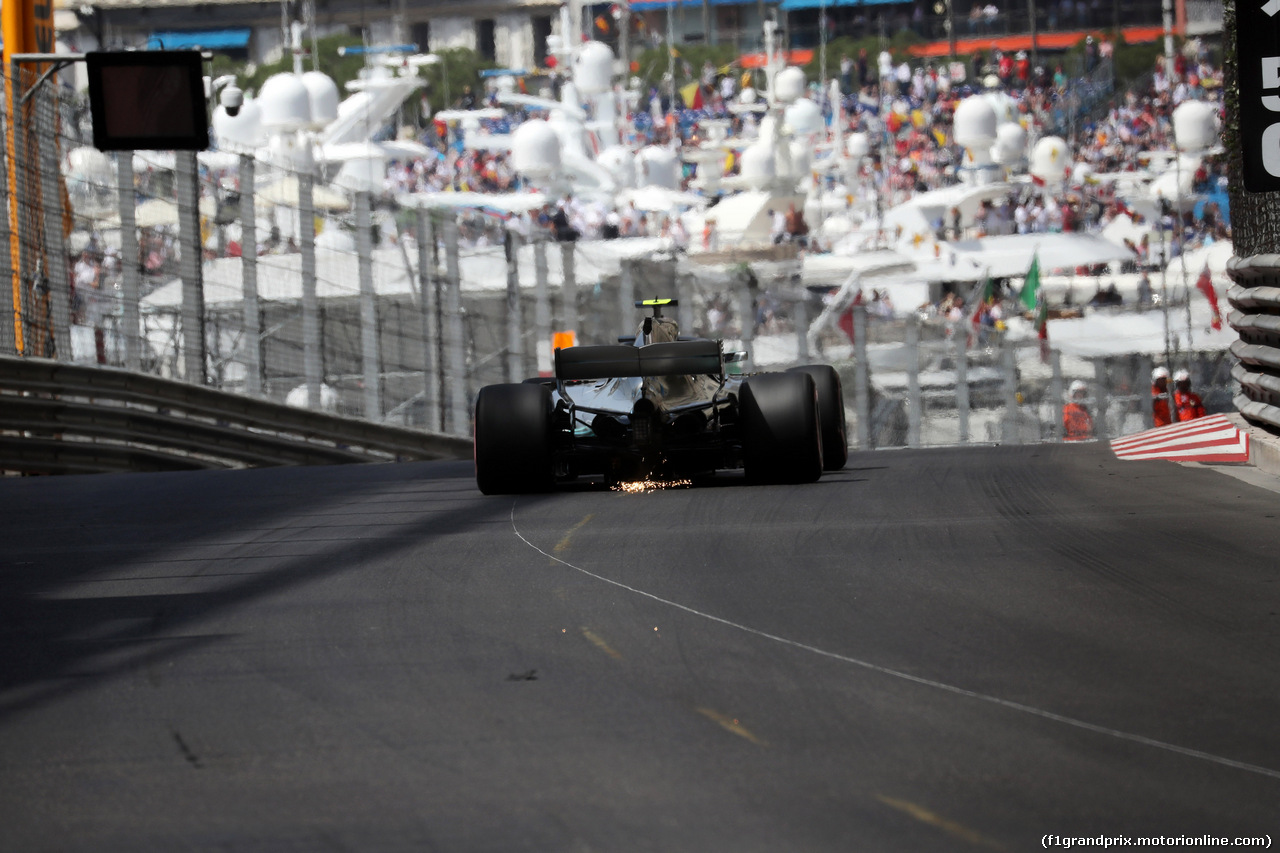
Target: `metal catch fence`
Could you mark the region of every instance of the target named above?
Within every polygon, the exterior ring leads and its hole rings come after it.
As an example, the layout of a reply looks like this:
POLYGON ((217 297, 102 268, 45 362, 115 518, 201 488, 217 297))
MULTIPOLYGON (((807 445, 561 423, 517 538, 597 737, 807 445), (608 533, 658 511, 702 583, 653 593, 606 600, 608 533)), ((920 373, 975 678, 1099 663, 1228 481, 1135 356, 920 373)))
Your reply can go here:
MULTIPOLYGON (((469 435, 472 404, 480 386, 549 373, 554 335, 572 332, 577 343, 610 343, 635 330, 637 298, 672 296, 685 334, 718 337, 751 353, 745 369, 777 369, 818 360, 834 364, 844 379, 851 438, 860 448, 1062 440, 1064 400, 1072 381, 1084 381, 1098 439, 1134 431, 1150 423, 1150 355, 1081 359, 1050 352, 1044 359, 1034 339, 1020 340, 1007 329, 976 329, 915 310, 879 311, 873 303, 833 316, 828 285, 807 283, 795 258, 712 266, 674 250, 664 237, 557 243, 540 229, 526 232, 490 212, 442 207, 448 196, 400 205, 388 194, 344 190, 324 169, 302 170, 226 152, 100 152, 93 148, 85 102, 51 77, 23 68, 9 81, 18 103, 10 123, 16 169, 0 177, 0 193, 17 218, 0 217, 0 304, 15 321, 0 323, 0 353, 117 367, 322 411, 460 436, 469 435)), ((1224 353, 1179 353, 1212 411, 1230 411, 1232 358, 1224 353)))

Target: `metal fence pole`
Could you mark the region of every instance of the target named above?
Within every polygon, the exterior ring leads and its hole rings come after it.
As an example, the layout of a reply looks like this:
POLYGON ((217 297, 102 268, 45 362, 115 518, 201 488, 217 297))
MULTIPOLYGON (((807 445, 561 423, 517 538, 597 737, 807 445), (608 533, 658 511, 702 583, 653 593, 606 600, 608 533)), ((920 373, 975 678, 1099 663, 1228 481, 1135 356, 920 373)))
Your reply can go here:
MULTIPOLYGON (((1153 360, 1149 355, 1143 354, 1137 358, 1138 371, 1134 385, 1135 394, 1142 400, 1146 399, 1142 392, 1144 380, 1153 385, 1150 378, 1153 370, 1153 360)), ((1143 428, 1148 429, 1154 427, 1154 407, 1149 404, 1140 404, 1139 408, 1142 414, 1143 428)))
MULTIPOLYGON (((674 278, 675 291, 674 296, 677 300, 676 318, 679 329, 685 334, 692 334, 695 325, 694 310, 694 296, 697 290, 695 279, 691 276, 682 275, 677 272, 674 278)), ((678 271, 678 264, 673 265, 678 271)))
POLYGON ((551 376, 554 371, 552 341, 552 316, 549 292, 547 248, 547 240, 537 239, 534 243, 535 281, 535 309, 534 324, 536 367, 539 376, 551 376))
POLYGON ((446 381, 450 389, 449 402, 449 433, 460 436, 467 434, 469 426, 469 399, 467 383, 462 312, 459 254, 459 233, 456 215, 451 215, 443 221, 446 253, 446 264, 445 295, 443 313, 445 321, 446 381))
POLYGON ((62 185, 60 171, 60 147, 57 129, 56 100, 51 90, 55 83, 47 80, 43 85, 45 97, 36 96, 36 122, 40 153, 41 189, 44 201, 43 205, 46 254, 48 266, 47 275, 50 315, 56 358, 69 361, 73 358, 71 341, 70 288, 68 256, 63 234, 62 185))
POLYGON ((423 367, 424 422, 428 430, 441 430, 437 348, 438 344, 438 304, 433 280, 435 233, 427 211, 420 207, 415 210, 416 239, 418 248, 418 273, 419 303, 422 327, 423 367))
POLYGON ((577 338, 580 332, 580 320, 578 312, 576 271, 575 266, 575 251, 576 243, 572 241, 567 241, 560 244, 562 261, 562 331, 573 332, 575 344, 580 342, 577 338))
POLYGON ((141 327, 140 306, 142 278, 140 250, 136 225, 136 195, 134 179, 132 150, 116 152, 116 168, 118 209, 121 225, 120 232, 122 308, 122 326, 124 338, 124 367, 129 370, 138 371, 142 370, 141 357, 142 353, 143 331, 141 327))
POLYGON ((1094 361, 1095 377, 1095 402, 1096 414, 1094 420, 1094 431, 1096 438, 1106 441, 1111 433, 1107 423, 1110 405, 1107 379, 1108 377, 1107 364, 1105 358, 1099 358, 1094 361))
POLYGON ((321 408, 321 387, 324 380, 319 300, 317 286, 314 217, 314 176, 310 170, 305 170, 298 175, 298 210, 300 237, 300 265, 302 300, 303 372, 306 387, 308 408, 317 410, 321 408))
POLYGON ((958 442, 966 445, 970 440, 970 392, 967 374, 968 361, 967 340, 967 335, 956 334, 953 339, 955 350, 954 359, 956 383, 955 390, 955 395, 958 423, 958 442))
POLYGON ((854 383, 855 403, 857 423, 857 444, 860 450, 872 450, 870 372, 867 357, 867 313, 865 305, 858 304, 853 307, 855 365, 854 383))
POLYGON ((18 253, 12 261, 17 274, 18 288, 16 309, 18 320, 15 329, 20 329, 17 345, 21 355, 46 355, 33 339, 35 328, 34 308, 31 304, 30 286, 35 272, 32 257, 36 244, 32 219, 22 201, 35 198, 35 191, 31 184, 31 169, 22 153, 30 146, 26 135, 30 132, 22 118, 25 108, 21 100, 23 88, 20 64, 15 60, 11 65, 11 118, 13 126, 15 181, 17 196, 15 206, 17 211, 18 253))
POLYGON ((905 330, 905 344, 909 354, 907 365, 907 391, 908 395, 907 408, 908 415, 907 444, 910 448, 920 446, 922 413, 922 396, 919 378, 919 344, 920 332, 918 315, 912 313, 907 320, 905 330))
POLYGON ((357 257, 361 332, 364 418, 371 420, 382 420, 379 338, 377 303, 373 279, 373 257, 371 205, 370 194, 366 191, 355 192, 357 257))
POLYGON ((751 347, 754 338, 756 314, 754 300, 755 293, 748 279, 739 278, 739 286, 737 290, 740 337, 743 349, 747 352, 747 358, 741 365, 743 374, 754 370, 755 360, 755 355, 751 347))
POLYGON ((182 284, 182 314, 184 379, 192 384, 206 385, 207 344, 205 336, 205 312, 202 273, 202 246, 198 209, 199 193, 196 151, 176 151, 175 156, 175 181, 177 193, 181 254, 179 267, 182 284))
POLYGON ((635 293, 634 260, 624 257, 621 262, 620 271, 619 301, 620 321, 618 328, 625 331, 632 327, 635 314, 635 293))
POLYGON ((242 294, 243 326, 243 362, 245 373, 245 392, 252 396, 263 396, 262 352, 261 343, 261 313, 259 301, 258 283, 255 193, 255 159, 252 155, 242 154, 239 159, 242 294))
POLYGON ((1061 353, 1054 349, 1051 353, 1051 373, 1050 393, 1051 405, 1050 409, 1052 418, 1051 433, 1055 441, 1061 442, 1064 438, 1063 419, 1063 413, 1065 401, 1065 383, 1062 371, 1061 358, 1061 353))
MULTIPOLYGON (((15 236, 10 228, 12 210, 16 209, 16 200, 9 195, 8 154, 0 151, 0 195, 4 201, 2 214, 0 218, 0 355, 18 354, 15 327, 20 315, 14 300, 15 295, 14 284, 17 274, 12 242, 15 236)), ((0 138, 6 138, 7 129, 5 120, 10 103, 8 99, 9 85, 4 73, 0 73, 0 99, 4 100, 5 107, 0 108, 0 138)))
POLYGON ((1018 426, 1019 415, 1016 358, 1015 348, 1006 342, 1001 352, 1001 366, 1003 374, 1003 385, 1005 410, 1002 425, 1002 444, 1021 444, 1018 426))
POLYGON ((808 315, 807 292, 801 283, 797 282, 800 287, 799 292, 793 295, 793 322, 797 345, 797 364, 807 364, 810 359, 808 344, 808 334, 809 320, 808 315))
POLYGON ((523 241, 519 234, 508 229, 505 233, 506 241, 507 285, 506 300, 506 324, 507 340, 506 377, 508 382, 517 382, 521 380, 524 367, 523 331, 518 257, 523 241))

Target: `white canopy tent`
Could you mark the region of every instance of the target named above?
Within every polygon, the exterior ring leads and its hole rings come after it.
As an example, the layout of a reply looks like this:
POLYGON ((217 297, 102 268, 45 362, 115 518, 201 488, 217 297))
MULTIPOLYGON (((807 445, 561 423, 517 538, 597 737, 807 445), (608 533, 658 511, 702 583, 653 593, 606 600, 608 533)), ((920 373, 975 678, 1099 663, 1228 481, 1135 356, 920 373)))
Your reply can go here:
POLYGON ((1071 232, 1067 233, 1043 233, 995 236, 949 242, 942 247, 942 254, 954 253, 958 260, 971 263, 987 270, 994 278, 1012 278, 1025 276, 1029 270, 1033 259, 1038 257, 1041 273, 1136 259, 1135 252, 1096 235, 1071 232))

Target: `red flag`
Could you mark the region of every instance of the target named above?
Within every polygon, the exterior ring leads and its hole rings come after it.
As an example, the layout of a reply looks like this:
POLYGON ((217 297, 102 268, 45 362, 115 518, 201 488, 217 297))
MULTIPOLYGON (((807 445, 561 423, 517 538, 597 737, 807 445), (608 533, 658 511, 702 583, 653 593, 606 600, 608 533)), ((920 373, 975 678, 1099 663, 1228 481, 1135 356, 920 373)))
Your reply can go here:
POLYGON ((978 339, 983 316, 993 299, 993 282, 988 274, 976 299, 971 318, 971 329, 966 341, 966 348, 972 347, 978 339))
POLYGON ((851 306, 838 316, 837 324, 847 335, 851 343, 855 343, 853 308, 851 306))
POLYGON ((1208 301, 1212 312, 1211 326, 1215 330, 1222 330, 1222 322, 1215 290, 1214 290, 1207 262, 1196 284, 1197 288, 1204 294, 1208 301))

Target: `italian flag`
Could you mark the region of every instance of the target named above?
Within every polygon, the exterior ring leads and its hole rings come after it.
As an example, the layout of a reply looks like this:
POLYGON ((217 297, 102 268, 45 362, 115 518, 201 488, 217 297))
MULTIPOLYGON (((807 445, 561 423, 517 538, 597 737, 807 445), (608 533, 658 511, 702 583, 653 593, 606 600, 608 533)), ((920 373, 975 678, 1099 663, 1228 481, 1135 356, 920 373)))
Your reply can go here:
POLYGON ((1040 287, 1040 269, 1037 255, 1033 255, 1032 263, 1025 278, 1025 282, 1020 294, 1020 300, 1028 311, 1035 310, 1037 303, 1037 297, 1040 287))
POLYGON ((1034 255, 1020 295, 1020 301, 1028 311, 1035 311, 1034 323, 1040 342, 1040 353, 1042 362, 1047 362, 1049 358, 1049 348, 1047 328, 1048 311, 1047 302, 1040 291, 1040 269, 1037 255, 1034 255))

